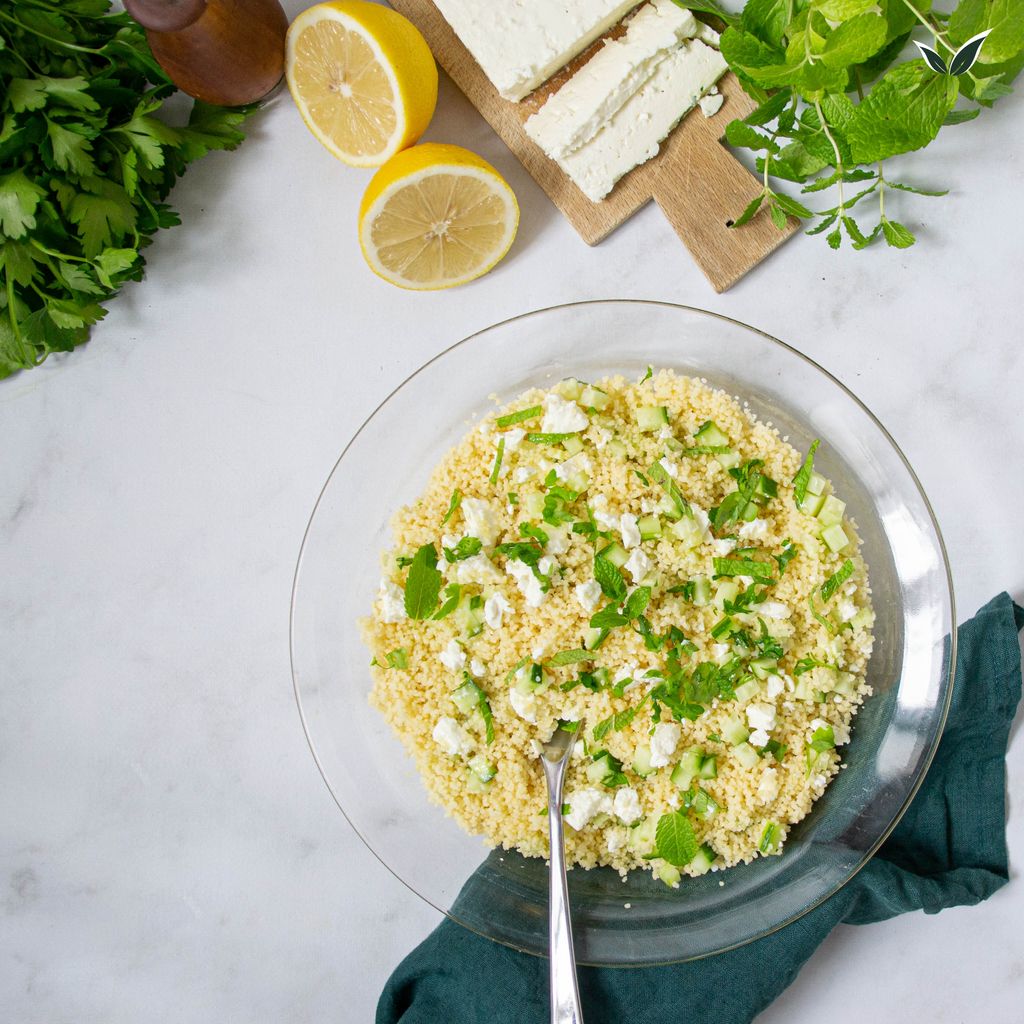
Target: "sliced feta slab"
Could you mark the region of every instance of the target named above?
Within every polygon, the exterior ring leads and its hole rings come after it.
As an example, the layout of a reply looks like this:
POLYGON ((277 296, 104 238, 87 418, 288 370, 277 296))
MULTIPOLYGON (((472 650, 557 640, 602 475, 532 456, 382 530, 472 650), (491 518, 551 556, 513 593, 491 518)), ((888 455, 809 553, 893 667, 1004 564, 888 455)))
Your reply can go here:
POLYGON ((436 6, 503 98, 516 103, 549 78, 638 4, 639 0, 474 0, 435 0, 436 6))
POLYGON ((697 22, 689 11, 679 7, 671 0, 653 0, 638 11, 629 22, 626 36, 609 41, 524 124, 526 132, 551 159, 561 159, 593 138, 601 128, 652 75, 657 65, 685 39, 694 37, 698 32, 697 22))
POLYGON ((557 162, 591 201, 597 202, 610 192, 618 180, 632 168, 649 160, 658 153, 661 142, 707 90, 729 69, 727 63, 718 51, 695 39, 687 42, 659 63, 649 79, 590 141, 557 162))

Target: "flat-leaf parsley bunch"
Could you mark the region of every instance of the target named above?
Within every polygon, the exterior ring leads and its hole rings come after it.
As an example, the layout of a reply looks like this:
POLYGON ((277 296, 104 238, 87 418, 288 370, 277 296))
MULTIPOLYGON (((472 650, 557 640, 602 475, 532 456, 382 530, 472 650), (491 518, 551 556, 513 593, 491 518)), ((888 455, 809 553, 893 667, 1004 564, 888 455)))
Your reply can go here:
POLYGON ((237 129, 249 108, 218 108, 195 102, 187 127, 172 128, 152 115, 176 89, 152 57, 143 32, 127 14, 108 15, 110 0, 0 0, 0 111, 3 117, 0 143, 0 377, 37 365, 52 351, 67 351, 87 340, 89 327, 105 315, 104 304, 129 280, 141 280, 144 262, 141 252, 157 229, 181 223, 163 200, 188 163, 212 149, 234 149, 244 136, 237 129))
POLYGON ((721 38, 721 52, 746 89, 761 104, 749 117, 729 123, 726 134, 729 143, 755 151, 765 187, 734 225, 744 224, 764 205, 781 231, 788 216, 822 219, 807 233, 827 232, 829 246, 839 248, 844 231, 858 250, 882 234, 889 245, 904 248, 915 243, 911 231, 885 214, 885 190, 896 189, 926 195, 939 195, 884 178, 884 160, 927 146, 943 127, 968 121, 1012 91, 1011 83, 1024 66, 1024 0, 962 0, 950 14, 933 8, 931 0, 747 0, 739 17, 727 13, 714 1, 692 4, 677 3, 718 14, 728 25, 721 38), (837 203, 817 213, 772 186, 772 177, 802 185, 804 194, 835 188, 837 203), (915 58, 896 63, 915 29, 941 60, 915 58), (878 223, 865 234, 851 212, 872 194, 877 199, 878 223), (980 105, 973 109, 953 110, 960 95, 980 105), (964 46, 984 33, 983 43, 964 46))

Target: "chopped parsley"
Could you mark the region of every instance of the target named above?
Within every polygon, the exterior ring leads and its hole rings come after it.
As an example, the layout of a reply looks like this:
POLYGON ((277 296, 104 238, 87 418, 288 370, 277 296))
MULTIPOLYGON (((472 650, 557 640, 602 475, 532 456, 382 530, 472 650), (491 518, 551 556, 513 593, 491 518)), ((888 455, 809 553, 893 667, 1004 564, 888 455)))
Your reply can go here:
POLYGON ((795 557, 799 550, 790 538, 786 538, 783 545, 783 549, 780 555, 773 555, 771 556, 777 563, 780 578, 784 573, 787 565, 795 557))
POLYGON ((550 538, 546 531, 527 522, 523 522, 520 527, 521 536, 534 539, 543 545, 547 544, 550 538))
POLYGON ((505 428, 536 417, 541 415, 544 408, 540 405, 532 407, 497 418, 496 425, 500 428, 505 428))
POLYGON ((452 563, 470 558, 480 553, 482 549, 482 542, 476 537, 467 536, 460 539, 454 549, 450 548, 443 548, 444 557, 448 563, 452 563))
POLYGON ((404 647, 399 647, 385 655, 389 667, 401 670, 407 670, 408 666, 408 662, 407 653, 404 647))

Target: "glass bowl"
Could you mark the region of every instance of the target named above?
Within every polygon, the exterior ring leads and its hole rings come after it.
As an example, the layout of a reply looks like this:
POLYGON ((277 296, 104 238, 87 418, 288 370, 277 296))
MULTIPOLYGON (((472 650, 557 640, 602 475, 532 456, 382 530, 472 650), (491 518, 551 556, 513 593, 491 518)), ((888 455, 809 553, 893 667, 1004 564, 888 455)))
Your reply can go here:
POLYGON ((389 517, 423 489, 433 466, 481 415, 526 390, 572 375, 591 380, 617 372, 636 380, 649 364, 700 377, 747 402, 757 417, 770 422, 801 451, 821 437, 814 466, 834 482, 859 530, 872 588, 876 641, 867 676, 874 693, 857 716, 842 770, 803 821, 792 829, 782 855, 689 879, 673 890, 641 870, 623 880, 611 868, 569 871, 576 955, 580 963, 617 966, 650 965, 700 957, 751 941, 791 922, 834 893, 862 867, 895 825, 919 786, 939 740, 951 692, 955 650, 953 597, 943 544, 931 509, 911 468, 879 422, 842 384, 796 350, 760 332, 723 317, 671 304, 625 300, 586 302, 539 310, 493 326, 443 351, 393 392, 364 424, 342 454, 316 503, 300 552, 292 595, 291 650, 294 687, 306 735, 325 782, 350 823, 385 866, 431 905, 480 934, 534 954, 548 951, 546 862, 483 845, 430 802, 411 761, 366 697, 372 681, 356 621, 368 613, 380 578, 378 553, 390 543, 389 517))

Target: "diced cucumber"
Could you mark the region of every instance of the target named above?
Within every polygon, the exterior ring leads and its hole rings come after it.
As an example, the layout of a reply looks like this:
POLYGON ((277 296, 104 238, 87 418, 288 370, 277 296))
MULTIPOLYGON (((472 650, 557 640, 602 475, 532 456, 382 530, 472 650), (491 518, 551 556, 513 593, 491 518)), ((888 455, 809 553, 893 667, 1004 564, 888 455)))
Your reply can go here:
POLYGON ((826 703, 829 695, 823 690, 816 690, 813 694, 814 703, 826 703))
POLYGON ((588 766, 585 770, 585 774, 591 785, 597 786, 608 773, 605 761, 603 758, 588 766))
POLYGON ((850 621, 852 627, 855 631, 865 628, 870 628, 874 622, 875 616, 872 610, 868 608, 861 608, 850 621))
POLYGON ((617 543, 613 543, 602 553, 605 558, 618 568, 621 568, 628 561, 629 557, 628 553, 617 543))
POLYGON ((708 420, 702 426, 694 435, 695 445, 701 447, 729 446, 730 440, 724 432, 715 424, 713 420, 708 420))
POLYGON ((693 578, 694 587, 693 605, 701 607, 708 605, 711 599, 711 588, 710 581, 705 576, 698 576, 693 578))
POLYGON ((795 699, 809 702, 813 700, 813 690, 810 683, 809 674, 805 673, 797 677, 793 696, 795 699))
POLYGON ((734 451, 714 456, 723 469, 727 471, 738 466, 741 460, 740 454, 734 451))
POLYGON ((806 489, 807 493, 815 495, 822 495, 828 482, 825 477, 815 471, 812 471, 806 489))
POLYGON ((600 389, 592 385, 588 385, 582 389, 578 399, 579 403, 586 409, 591 408, 602 410, 606 408, 610 401, 609 395, 600 389))
POLYGON ((605 812, 600 812, 594 816, 589 823, 592 827, 598 828, 603 826, 612 820, 611 816, 605 812))
POLYGON ((662 535, 662 530, 661 523, 658 517, 654 515, 649 515, 640 519, 637 524, 642 540, 650 540, 659 539, 662 535))
POLYGON ((693 801, 693 806, 697 814, 702 820, 709 821, 717 814, 720 808, 716 801, 702 789, 698 788, 696 795, 693 801))
POLYGON ((537 664, 527 665, 520 678, 516 680, 515 687, 518 692, 524 695, 543 692, 550 684, 550 678, 541 665, 537 664))
POLYGON ((459 686, 452 694, 452 700, 463 714, 469 714, 479 703, 479 692, 475 684, 466 682, 459 686))
POLYGON ((673 519, 679 518, 679 511, 673 499, 666 495, 662 495, 660 499, 654 504, 653 511, 658 514, 667 516, 673 519))
POLYGON ((717 778, 717 761, 715 755, 706 755, 698 772, 696 777, 705 780, 717 778))
POLYGON ((579 400, 584 385, 572 376, 559 382, 558 386, 558 390, 562 397, 568 400, 575 401, 579 400))
POLYGON ((488 761, 485 756, 481 754, 476 754, 468 763, 469 771, 482 783, 489 783, 496 775, 496 767, 488 761))
POLYGON ((598 628, 594 627, 588 627, 584 633, 584 644, 587 650, 592 650, 594 644, 596 644, 602 631, 598 628))
POLYGON ((690 789, 692 779, 701 769, 704 754, 701 748, 694 746, 686 751, 670 777, 671 782, 684 792, 690 789))
POLYGON ((833 495, 829 495, 825 500, 820 511, 818 512, 816 517, 825 528, 842 522, 844 512, 846 507, 846 503, 840 500, 833 495))
POLYGON ((741 702, 750 700, 761 693, 761 687, 757 680, 751 679, 735 688, 736 699, 741 702))
POLYGON ((748 743, 744 742, 734 748, 733 752, 737 758, 744 767, 749 769, 755 766, 759 762, 760 756, 754 748, 748 743))
POLYGON ((724 603, 727 601, 734 601, 740 592, 740 584, 732 579, 727 579, 720 582, 717 587, 713 601, 714 605, 720 610, 724 610, 724 603))
POLYGON ((692 549, 700 543, 702 531, 695 521, 686 517, 677 520, 665 529, 672 538, 679 541, 687 549, 692 549))
POLYGON ((833 686, 833 692, 849 697, 855 696, 856 690, 856 683, 854 674, 844 672, 836 672, 836 680, 833 686))
POLYGON ((482 631, 484 623, 483 601, 473 599, 480 596, 464 594, 452 616, 456 624, 470 637, 477 635, 482 631))
POLYGON ((628 451, 626 444, 620 440, 614 439, 607 443, 606 448, 610 455, 621 458, 627 457, 628 451))
POLYGON ((535 517, 542 515, 544 507, 545 499, 544 495, 539 492, 533 492, 522 498, 522 505, 529 515, 535 517))
POLYGON ((588 474, 583 471, 579 471, 568 478, 565 483, 567 489, 579 493, 587 490, 590 484, 591 480, 588 474))
POLYGON ((671 887, 679 882, 681 876, 678 868, 666 862, 658 866, 657 871, 658 877, 667 885, 671 887))
POLYGON ((825 499, 823 495, 814 495, 809 492, 805 496, 803 502, 798 506, 800 511, 811 516, 816 516, 820 511, 824 505, 825 499))
POLYGON ((657 821, 657 817, 649 817, 644 819, 637 825, 631 829, 627 841, 628 848, 633 849, 642 848, 648 844, 653 842, 655 838, 657 821))
POLYGON ((638 775, 644 778, 656 774, 658 769, 650 765, 651 751, 649 745, 641 745, 636 748, 632 765, 632 770, 638 775))
POLYGON ((781 840, 781 830, 778 824, 772 821, 768 821, 764 826, 758 844, 759 851, 764 854, 769 854, 774 853, 777 849, 781 840))
POLYGON ((692 873, 699 876, 708 872, 711 868, 716 857, 715 853, 708 844, 704 844, 699 847, 694 859, 689 864, 692 873))
POLYGON ((641 430, 649 432, 658 430, 664 425, 669 423, 666 407, 638 407, 636 411, 637 423, 641 430))
POLYGON ((470 772, 467 774, 466 785, 467 790, 474 793, 486 793, 492 786, 492 782, 481 782, 474 773, 470 772))
POLYGON ((769 674, 772 674, 777 667, 777 659, 773 658, 759 658, 750 662, 750 669, 758 679, 762 680, 766 679, 769 674))
POLYGON ((563 446, 571 457, 582 451, 584 446, 582 441, 578 436, 574 435, 561 442, 563 446))
POLYGON ((677 438, 671 437, 665 439, 665 445, 666 449, 676 452, 685 451, 685 446, 677 438))
POLYGON ((720 731, 723 742, 736 746, 745 743, 749 735, 749 731, 741 718, 737 715, 732 715, 727 718, 720 731))
POLYGON ((758 479, 757 485, 752 496, 754 501, 761 505, 766 504, 768 500, 777 497, 777 482, 767 476, 761 475, 758 479))
POLYGON ((837 553, 842 551, 851 543, 844 530, 842 525, 837 523, 829 526, 821 531, 821 539, 831 551, 837 553))

